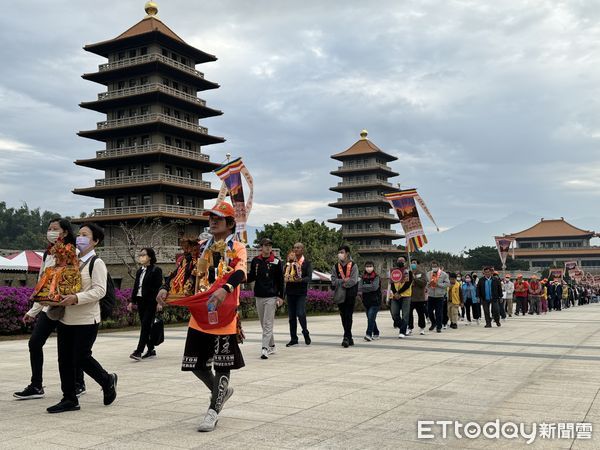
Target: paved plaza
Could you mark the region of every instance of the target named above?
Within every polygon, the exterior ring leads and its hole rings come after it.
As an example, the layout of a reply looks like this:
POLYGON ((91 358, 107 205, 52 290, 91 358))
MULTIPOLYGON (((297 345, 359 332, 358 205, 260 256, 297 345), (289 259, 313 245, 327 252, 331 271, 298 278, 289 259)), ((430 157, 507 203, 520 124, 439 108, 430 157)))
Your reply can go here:
MULTIPOLYGON (((137 331, 102 333, 94 346, 94 355, 109 370, 119 374, 118 397, 114 405, 103 407, 100 388, 87 377, 88 393, 81 398, 81 411, 54 415, 47 414, 44 409, 61 399, 56 358, 56 340, 52 337, 46 345, 45 400, 14 401, 11 394, 27 385, 29 374, 27 340, 0 341, 0 448, 46 449, 87 448, 119 449, 234 448, 395 448, 419 449, 442 445, 459 448, 524 448, 526 440, 437 438, 433 440, 417 440, 417 420, 440 420, 521 422, 530 423, 589 422, 600 428, 600 305, 589 305, 543 316, 530 316, 508 319, 501 328, 488 329, 460 324, 459 329, 399 340, 387 311, 380 314, 381 341, 367 343, 361 340, 366 323, 363 313, 355 313, 356 347, 341 349, 341 325, 338 316, 308 317, 314 344, 287 348, 287 321, 279 318, 275 324, 278 353, 266 361, 260 359, 260 327, 256 321, 245 321, 247 340, 242 346, 247 366, 231 375, 235 393, 226 405, 215 432, 204 434, 195 431, 208 406, 208 391, 192 374, 179 371, 186 327, 167 328, 165 343, 158 348, 158 359, 136 363, 128 358, 137 341, 137 331)), ((566 439, 548 440, 538 438, 529 448, 600 448, 600 429, 593 429, 592 440, 566 439)), ((441 428, 432 427, 433 432, 441 436, 441 428)))

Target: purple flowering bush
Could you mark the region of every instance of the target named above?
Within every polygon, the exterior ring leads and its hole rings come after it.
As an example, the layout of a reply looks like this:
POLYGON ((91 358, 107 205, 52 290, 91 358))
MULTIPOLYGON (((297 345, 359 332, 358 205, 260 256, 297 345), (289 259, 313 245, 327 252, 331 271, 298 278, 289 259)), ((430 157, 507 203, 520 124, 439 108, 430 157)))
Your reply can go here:
POLYGON ((14 287, 2 286, 0 289, 0 334, 5 335, 22 333, 28 331, 32 325, 25 325, 21 320, 30 307, 32 303, 29 299, 33 291, 33 288, 21 287, 14 287))

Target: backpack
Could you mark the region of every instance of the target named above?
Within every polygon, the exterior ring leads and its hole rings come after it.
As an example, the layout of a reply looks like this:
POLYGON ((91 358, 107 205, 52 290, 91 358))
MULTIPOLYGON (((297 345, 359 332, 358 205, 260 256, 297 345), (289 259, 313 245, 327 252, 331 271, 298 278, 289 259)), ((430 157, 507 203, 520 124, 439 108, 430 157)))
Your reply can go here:
MULTIPOLYGON (((104 297, 100 299, 101 319, 103 321, 113 317, 114 311, 117 305, 117 302, 114 283, 109 273, 107 273, 106 293, 104 297)), ((89 264, 89 271, 90 279, 92 276, 94 263, 98 256, 93 256, 89 264)))

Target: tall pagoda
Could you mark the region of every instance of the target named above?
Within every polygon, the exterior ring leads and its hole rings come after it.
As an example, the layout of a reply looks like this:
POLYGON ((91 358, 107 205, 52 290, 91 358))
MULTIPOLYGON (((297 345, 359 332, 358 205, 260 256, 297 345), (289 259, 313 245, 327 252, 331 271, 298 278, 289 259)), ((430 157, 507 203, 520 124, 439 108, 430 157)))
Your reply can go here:
MULTIPOLYGON (((106 120, 97 123, 96 129, 78 132, 79 136, 103 142, 106 147, 96 152, 96 158, 76 160, 75 164, 104 171, 104 178, 97 179, 94 186, 74 189, 75 194, 104 199, 104 205, 86 219, 101 223, 105 227, 106 235, 103 256, 108 263, 122 259, 119 250, 126 238, 124 231, 128 225, 139 227, 140 222, 171 224, 170 230, 159 239, 159 254, 163 254, 166 248, 175 251, 178 235, 198 235, 206 225, 206 218, 201 216, 207 200, 216 198, 218 193, 202 175, 213 170, 220 165, 210 161, 209 156, 202 151, 202 146, 225 142, 224 138, 211 135, 206 128, 199 124, 200 119, 221 115, 221 111, 208 107, 203 99, 197 97, 198 92, 218 88, 218 84, 207 80, 195 65, 215 61, 216 57, 189 45, 158 18, 158 7, 153 1, 145 4, 146 17, 114 39, 88 45, 83 49, 108 59, 96 72, 83 74, 83 78, 106 86, 106 91, 99 94, 97 100, 80 103, 81 107, 106 114, 106 120)), ((174 255, 162 255, 165 262, 174 255)))
POLYGON ((340 224, 344 240, 348 242, 353 251, 365 259, 372 259, 380 273, 387 269, 392 260, 404 252, 391 242, 403 237, 390 227, 398 221, 397 217, 390 213, 390 203, 382 196, 386 193, 398 191, 387 179, 399 175, 388 166, 389 162, 397 160, 397 158, 381 150, 367 138, 368 132, 364 130, 360 133, 361 138, 348 149, 340 153, 332 155, 332 159, 339 160, 343 164, 330 173, 343 179, 329 190, 341 193, 342 197, 328 206, 342 209, 336 218, 328 220, 332 223, 340 224))

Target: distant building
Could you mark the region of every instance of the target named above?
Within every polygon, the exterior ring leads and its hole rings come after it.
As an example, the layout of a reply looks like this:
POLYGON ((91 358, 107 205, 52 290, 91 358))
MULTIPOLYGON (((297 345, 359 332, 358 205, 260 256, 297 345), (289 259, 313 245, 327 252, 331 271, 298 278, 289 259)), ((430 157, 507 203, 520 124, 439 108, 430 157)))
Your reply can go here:
POLYGON ((99 94, 96 100, 81 103, 81 107, 105 114, 107 119, 98 123, 95 129, 78 132, 80 136, 102 142, 106 147, 96 152, 95 158, 76 160, 76 165, 102 170, 103 177, 96 180, 94 186, 74 189, 75 194, 104 199, 103 207, 95 210, 91 216, 76 222, 94 221, 105 227, 106 236, 103 248, 98 251, 107 263, 118 284, 124 275, 118 273, 125 259, 131 261, 131 256, 142 246, 151 245, 156 248, 159 263, 172 262, 178 250, 178 238, 184 235, 198 236, 207 224, 207 218, 201 215, 205 207, 211 207, 218 193, 202 176, 220 165, 210 161, 202 146, 224 142, 223 138, 210 135, 207 128, 198 124, 200 119, 221 115, 221 111, 208 107, 205 101, 197 97, 197 92, 219 88, 218 84, 207 80, 195 65, 215 61, 216 57, 189 45, 157 17, 158 8, 154 2, 148 2, 145 8, 147 16, 114 39, 88 45, 83 49, 108 59, 96 72, 83 74, 83 78, 105 86, 107 90, 99 94), (134 251, 126 227, 137 236, 134 251))
POLYGON ((598 235, 593 231, 579 229, 562 219, 542 219, 532 227, 517 233, 506 235, 515 239, 516 243, 515 254, 515 259, 527 261, 531 270, 541 270, 552 266, 563 267, 565 261, 577 261, 579 267, 588 272, 600 272, 600 247, 591 245, 589 240, 598 235))
POLYGON ((377 270, 383 273, 394 259, 405 251, 394 245, 393 241, 402 238, 390 225, 398 223, 397 215, 390 213, 391 204, 382 195, 399 190, 387 180, 399 174, 388 166, 389 162, 397 160, 396 157, 384 152, 368 139, 366 130, 362 130, 360 139, 345 151, 330 156, 343 164, 330 173, 343 179, 329 190, 341 193, 342 196, 328 206, 341 209, 341 213, 328 221, 340 225, 343 237, 349 244, 354 252, 361 256, 361 259, 371 259, 375 262, 377 270))

